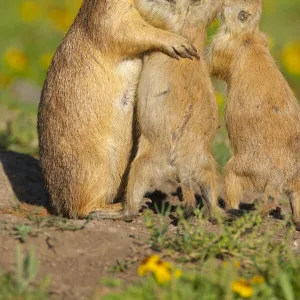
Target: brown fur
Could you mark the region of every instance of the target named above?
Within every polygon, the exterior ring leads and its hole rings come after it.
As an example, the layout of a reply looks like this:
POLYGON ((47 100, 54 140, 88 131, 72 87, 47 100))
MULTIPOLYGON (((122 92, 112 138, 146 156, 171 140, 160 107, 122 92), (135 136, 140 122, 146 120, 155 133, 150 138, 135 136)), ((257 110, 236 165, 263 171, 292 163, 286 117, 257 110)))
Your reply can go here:
POLYGON ((233 156, 225 167, 225 185, 226 205, 228 209, 237 209, 241 198, 245 189, 253 189, 264 192, 264 201, 267 205, 269 199, 276 199, 281 192, 288 193, 293 213, 293 219, 299 229, 300 223, 300 112, 298 102, 288 84, 282 75, 269 52, 265 35, 259 31, 259 25, 262 9, 262 0, 225 0, 225 5, 221 17, 221 25, 218 33, 214 38, 208 55, 210 62, 212 73, 225 80, 228 85, 226 109, 226 124, 233 152, 233 156))
POLYGON ((52 205, 57 214, 72 217, 85 217, 92 211, 110 208, 109 204, 116 198, 121 187, 122 178, 127 167, 132 146, 132 124, 135 93, 142 65, 141 55, 148 51, 161 51, 175 58, 197 56, 195 49, 186 38, 151 26, 141 16, 144 0, 84 0, 76 19, 55 54, 45 82, 39 107, 38 122, 41 167, 46 188, 49 194, 52 205))
POLYGON ((131 166, 127 190, 125 214, 105 215, 95 214, 95 217, 106 218, 120 218, 131 219, 138 214, 144 194, 153 187, 167 180, 180 180, 186 207, 186 215, 190 214, 196 206, 194 191, 200 189, 207 208, 209 212, 218 210, 217 203, 216 164, 210 152, 211 144, 218 127, 218 109, 215 98, 214 91, 202 51, 205 43, 206 33, 206 26, 214 19, 222 4, 221 0, 205 0, 199 1, 177 0, 175 4, 169 1, 169 8, 164 10, 159 19, 160 12, 156 10, 148 13, 147 19, 150 23, 152 17, 157 21, 164 22, 163 28, 179 33, 189 38, 196 46, 200 55, 200 61, 190 61, 186 60, 176 61, 161 53, 155 53, 151 55, 144 65, 138 89, 138 100, 137 104, 138 118, 141 133, 137 155, 131 166), (163 15, 168 14, 168 18, 163 15))

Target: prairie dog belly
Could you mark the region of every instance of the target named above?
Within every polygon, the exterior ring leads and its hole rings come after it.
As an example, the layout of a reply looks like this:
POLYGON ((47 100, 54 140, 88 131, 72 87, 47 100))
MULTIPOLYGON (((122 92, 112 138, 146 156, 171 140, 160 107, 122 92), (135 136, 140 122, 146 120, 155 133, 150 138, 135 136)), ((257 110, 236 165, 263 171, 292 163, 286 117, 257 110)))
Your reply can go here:
POLYGON ((130 59, 120 62, 115 71, 116 76, 118 79, 116 83, 117 91, 115 95, 115 98, 112 104, 113 105, 112 114, 112 125, 111 123, 112 132, 109 137, 110 143, 118 145, 120 151, 128 154, 132 146, 132 128, 134 107, 137 87, 141 72, 142 68, 142 60, 138 58, 130 59))
MULTIPOLYGON (((189 110, 191 106, 198 111, 200 107, 202 116, 206 111, 210 110, 210 106, 201 108, 201 101, 196 100, 201 96, 201 90, 198 84, 198 75, 202 73, 198 62, 180 61, 173 60, 162 54, 157 53, 152 55, 144 65, 142 71, 137 93, 138 95, 138 118, 142 134, 150 141, 154 142, 158 139, 166 141, 166 139, 170 140, 174 131, 182 122, 189 110)), ((200 77, 199 82, 203 79, 200 77)))
POLYGON ((117 66, 116 70, 116 74, 119 79, 120 88, 118 90, 118 95, 116 100, 115 105, 117 116, 121 118, 127 115, 132 113, 133 108, 136 95, 136 91, 142 68, 142 60, 138 58, 130 59, 123 61, 117 66))
POLYGON ((175 117, 174 113, 170 114, 173 109, 168 103, 168 99, 171 89, 171 83, 172 79, 170 75, 172 71, 172 60, 162 54, 155 54, 148 58, 143 67, 137 91, 138 105, 137 105, 139 124, 143 133, 148 134, 153 134, 157 137, 162 134, 169 132, 168 128, 170 127, 170 118, 175 117))

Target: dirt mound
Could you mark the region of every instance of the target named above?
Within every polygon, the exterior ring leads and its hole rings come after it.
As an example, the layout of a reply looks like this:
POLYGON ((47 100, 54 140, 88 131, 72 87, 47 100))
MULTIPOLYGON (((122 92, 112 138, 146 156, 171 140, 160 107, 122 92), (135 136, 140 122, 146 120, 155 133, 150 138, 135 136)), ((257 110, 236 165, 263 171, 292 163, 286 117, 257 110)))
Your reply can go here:
MULTIPOLYGON (((92 221, 84 226, 85 221, 70 221, 73 227, 68 230, 64 230, 58 223, 48 228, 31 222, 23 218, 7 215, 0 215, 0 266, 6 270, 13 270, 16 258, 15 253, 16 245, 20 243, 18 236, 15 229, 17 224, 22 224, 31 227, 32 231, 27 237, 23 246, 27 251, 34 245, 37 257, 40 262, 40 271, 39 280, 47 275, 51 278, 51 286, 50 293, 54 299, 85 299, 93 294, 100 285, 100 279, 105 274, 114 275, 110 272, 115 268, 122 268, 123 263, 125 268, 126 261, 130 258, 132 262, 141 260, 146 253, 139 244, 135 243, 135 239, 142 239, 146 238, 147 232, 142 218, 137 220, 132 223, 128 223, 113 221, 92 221)), ((132 268, 130 272, 126 274, 126 281, 131 280, 136 278, 136 268, 132 268)))
POLYGON ((18 203, 18 202, 46 206, 47 204, 47 199, 42 180, 38 160, 28 155, 18 153, 10 151, 0 151, 0 208, 2 209, 7 208, 18 203))
MULTIPOLYGON (((6 214, 0 214, 0 268, 10 272, 15 267, 16 259, 15 250, 17 245, 21 244, 28 251, 33 244, 37 257, 40 262, 39 280, 48 275, 51 279, 50 295, 52 299, 90 299, 97 290, 97 297, 105 293, 105 289, 100 288, 100 279, 104 276, 117 276, 127 283, 137 279, 137 265, 143 258, 152 252, 145 242, 149 237, 149 230, 145 227, 144 217, 141 216, 129 224, 121 221, 69 220, 51 216, 40 220, 30 221, 21 216, 6 214), (112 273, 113 270, 126 272, 112 273)), ((42 207, 48 205, 46 195, 41 178, 38 160, 30 156, 11 152, 0 151, 0 210, 17 202, 37 205, 42 207)), ((165 189, 166 193, 158 192, 152 194, 152 204, 147 205, 155 211, 155 207, 161 208, 165 200, 169 201, 175 211, 180 201, 180 193, 174 193, 175 185, 170 183, 165 189)), ((246 210, 253 209, 252 201, 260 196, 252 193, 245 195, 246 210)), ((288 204, 285 200, 279 213, 290 214, 288 204)), ((172 233, 176 228, 176 223, 169 219, 168 231, 172 233)), ((206 222, 210 231, 217 231, 219 226, 206 222)), ((265 229, 272 228, 274 219, 266 222, 265 229)), ((154 219, 159 217, 153 214, 154 219)))

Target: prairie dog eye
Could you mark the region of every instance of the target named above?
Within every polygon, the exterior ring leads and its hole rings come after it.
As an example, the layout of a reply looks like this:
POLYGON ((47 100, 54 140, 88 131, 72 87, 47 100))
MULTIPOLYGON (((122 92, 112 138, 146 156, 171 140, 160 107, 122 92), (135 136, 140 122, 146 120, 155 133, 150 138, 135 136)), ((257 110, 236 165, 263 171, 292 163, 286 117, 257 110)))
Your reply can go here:
POLYGON ((248 20, 248 18, 252 15, 248 12, 243 10, 239 12, 238 16, 238 20, 242 22, 244 22, 248 20))

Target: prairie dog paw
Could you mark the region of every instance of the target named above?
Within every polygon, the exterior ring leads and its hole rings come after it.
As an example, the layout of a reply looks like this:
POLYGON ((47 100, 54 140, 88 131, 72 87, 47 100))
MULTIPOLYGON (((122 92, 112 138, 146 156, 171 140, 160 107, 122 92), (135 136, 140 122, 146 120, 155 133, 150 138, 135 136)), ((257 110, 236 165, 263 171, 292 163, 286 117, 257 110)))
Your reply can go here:
POLYGON ((200 58, 198 54, 197 50, 189 40, 183 37, 175 35, 173 36, 172 34, 172 38, 168 39, 163 47, 164 52, 168 55, 175 59, 179 60, 179 57, 192 59, 194 57, 199 60, 200 58))

